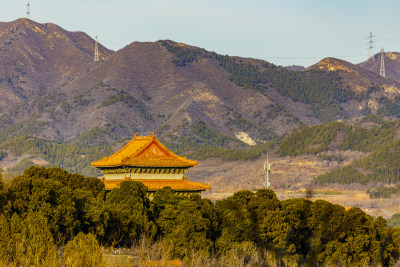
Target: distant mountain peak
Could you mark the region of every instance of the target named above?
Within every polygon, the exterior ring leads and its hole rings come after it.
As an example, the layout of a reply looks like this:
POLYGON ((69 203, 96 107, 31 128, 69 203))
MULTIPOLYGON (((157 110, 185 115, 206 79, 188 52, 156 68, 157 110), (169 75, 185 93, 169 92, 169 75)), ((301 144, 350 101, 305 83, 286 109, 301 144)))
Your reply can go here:
POLYGON ((387 52, 384 54, 392 60, 400 60, 400 53, 398 52, 387 52))
MULTIPOLYGON (((41 24, 25 18, 21 18, 11 22, 0 22, 0 91, 3 96, 0 100, 0 111, 6 111, 15 105, 34 98, 40 95, 46 94, 63 85, 89 67, 88 63, 93 62, 94 48, 95 41, 89 36, 82 32, 69 32, 54 24, 50 23, 41 24)), ((110 57, 114 52, 99 44, 99 49, 100 55, 106 59, 110 57)))
POLYGON ((291 65, 289 66, 285 66, 286 69, 293 71, 304 71, 307 69, 303 66, 295 65, 291 65))
POLYGON ((21 27, 25 29, 32 29, 32 30, 36 29, 44 30, 42 29, 48 26, 46 24, 42 24, 26 18, 19 18, 21 19, 13 20, 15 21, 4 23, 7 24, 8 24, 8 29, 12 31, 18 30, 22 28, 21 27))
POLYGON ((324 59, 314 65, 309 67, 308 69, 327 71, 337 71, 341 75, 344 88, 346 88, 355 92, 360 93, 367 92, 370 88, 374 87, 385 88, 400 88, 400 83, 390 79, 383 77, 379 76, 379 68, 377 69, 376 63, 378 60, 380 65, 380 54, 379 56, 379 60, 375 59, 371 59, 361 64, 356 65, 351 63, 344 60, 339 59, 330 57, 324 59), (374 64, 374 69, 369 68, 363 66, 373 66, 370 64, 374 64))
POLYGON ((330 57, 326 58, 325 58, 316 64, 308 68, 311 69, 315 69, 317 68, 321 70, 328 71, 344 71, 349 73, 355 71, 348 65, 352 63, 350 63, 340 59, 330 57))
MULTIPOLYGON (((384 52, 384 57, 385 69, 386 77, 394 80, 400 82, 400 53, 398 52, 384 52)), ((359 64, 358 65, 375 73, 379 75, 380 74, 381 64, 381 53, 377 53, 372 57, 365 61, 359 64)))

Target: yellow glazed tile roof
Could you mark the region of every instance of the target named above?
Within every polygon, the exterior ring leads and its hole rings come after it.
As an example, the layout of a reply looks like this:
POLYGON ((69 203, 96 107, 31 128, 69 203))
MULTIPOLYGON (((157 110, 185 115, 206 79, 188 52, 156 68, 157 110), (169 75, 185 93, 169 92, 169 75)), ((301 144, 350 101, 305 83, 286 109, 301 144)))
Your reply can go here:
MULTIPOLYGON (((132 179, 130 180, 143 183, 148 189, 148 191, 155 191, 161 189, 165 187, 171 187, 172 190, 177 191, 202 191, 210 189, 209 185, 190 181, 186 177, 183 179, 132 179)), ((125 180, 102 180, 105 185, 105 189, 108 190, 120 187, 120 183, 125 180)))
POLYGON ((120 150, 109 157, 104 158, 98 161, 91 162, 91 166, 96 167, 115 167, 124 166, 147 167, 192 167, 197 165, 197 161, 193 161, 179 156, 175 154, 158 141, 154 136, 154 132, 149 136, 138 137, 136 133, 134 138, 120 150))

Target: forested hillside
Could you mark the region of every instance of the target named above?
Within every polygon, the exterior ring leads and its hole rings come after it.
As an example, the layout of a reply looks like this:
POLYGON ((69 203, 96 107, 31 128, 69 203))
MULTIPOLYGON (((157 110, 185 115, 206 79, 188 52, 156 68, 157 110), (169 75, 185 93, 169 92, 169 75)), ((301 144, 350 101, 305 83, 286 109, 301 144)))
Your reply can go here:
POLYGON ((259 60, 248 59, 219 55, 213 52, 209 52, 203 49, 182 45, 169 41, 161 41, 164 46, 177 57, 173 62, 178 66, 183 67, 202 58, 215 58, 222 67, 230 73, 229 79, 239 86, 252 89, 260 92, 269 96, 269 88, 277 90, 279 94, 290 99, 294 102, 298 102, 308 105, 313 113, 307 115, 315 117, 322 122, 328 122, 334 120, 346 118, 362 114, 351 109, 354 104, 346 104, 349 100, 354 100, 366 110, 362 110, 363 115, 373 112, 383 116, 396 117, 400 115, 394 106, 398 99, 394 100, 394 94, 386 94, 386 88, 400 86, 397 82, 385 79, 373 73, 344 61, 329 59, 324 60, 305 71, 294 71, 259 60), (365 101, 372 97, 380 104, 373 111, 365 101))
MULTIPOLYGON (((85 34, 69 32, 53 24, 41 24, 24 18, 16 21, 0 24, 4 34, 0 42, 4 42, 0 55, 0 88, 2 95, 0 102, 0 168, 7 169, 7 178, 20 174, 32 165, 61 167, 72 172, 96 176, 100 172, 88 166, 91 161, 107 156, 131 139, 136 132, 140 135, 149 135, 152 130, 164 144, 175 152, 197 160, 204 160, 214 157, 229 161, 251 161, 262 157, 268 149, 273 150, 280 143, 281 156, 318 155, 325 160, 342 164, 350 160, 351 166, 334 171, 353 174, 339 178, 362 183, 398 181, 395 161, 389 165, 376 159, 390 157, 390 146, 396 147, 385 127, 392 129, 390 120, 399 119, 399 83, 388 78, 381 77, 372 71, 341 60, 328 58, 303 71, 290 70, 261 60, 223 55, 200 48, 168 40, 147 43, 135 42, 114 53, 100 45, 101 61, 92 62, 94 40, 85 34), (380 122, 373 128, 351 125, 352 118, 377 115, 387 122, 380 122), (348 159, 336 151, 357 151, 363 158, 348 159), (58 46, 59 54, 54 54, 51 47, 58 46), (373 169, 362 169, 373 161, 373 169), (320 125, 340 120, 349 122, 320 125)), ((317 184, 323 185, 337 179, 328 174, 315 180, 317 184)), ((392 152, 393 162, 398 154, 392 152)))
POLYGON ((78 265, 105 266, 115 258, 107 258, 107 247, 118 247, 127 254, 118 260, 131 259, 130 264, 148 265, 150 261, 165 261, 169 259, 181 259, 188 266, 203 266, 211 263, 215 266, 229 266, 246 263, 254 266, 313 265, 344 265, 359 266, 372 265, 391 266, 400 258, 400 228, 388 228, 383 217, 373 218, 357 208, 346 209, 322 200, 312 201, 301 198, 280 201, 272 190, 263 189, 253 192, 248 190, 238 191, 231 196, 214 204, 196 194, 189 196, 176 195, 169 187, 157 191, 151 201, 146 195, 146 188, 141 182, 123 181, 120 188, 107 193, 102 182, 97 179, 69 173, 59 168, 32 167, 6 184, 0 179, 0 263, 5 265, 44 266, 57 266, 61 263, 69 267, 73 262, 78 265))
MULTIPOLYGON (((400 120, 386 121, 379 117, 371 115, 356 122, 352 121, 340 122, 333 122, 329 124, 310 127, 303 127, 296 131, 285 139, 280 145, 279 149, 281 156, 294 156, 304 154, 312 154, 317 155, 326 160, 342 162, 344 161, 343 155, 361 154, 365 156, 354 158, 346 158, 347 162, 344 166, 327 173, 319 176, 314 179, 314 183, 321 186, 329 184, 359 184, 372 186, 379 184, 395 185, 400 182, 400 141, 399 137, 400 127, 400 120)), ((383 187, 368 190, 371 197, 389 197, 400 192, 397 187, 383 187)))

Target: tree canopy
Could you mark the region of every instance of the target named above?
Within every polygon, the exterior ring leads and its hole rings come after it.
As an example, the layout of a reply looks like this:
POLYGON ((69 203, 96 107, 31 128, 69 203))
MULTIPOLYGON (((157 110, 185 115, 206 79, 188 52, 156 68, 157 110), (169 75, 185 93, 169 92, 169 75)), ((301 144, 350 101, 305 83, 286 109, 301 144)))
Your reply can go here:
MULTIPOLYGON (((345 209, 341 206, 321 200, 312 201, 300 198, 296 199, 279 200, 272 190, 262 189, 256 191, 242 190, 225 199, 213 203, 197 194, 185 196, 177 194, 169 188, 164 188, 156 192, 152 200, 148 198, 144 184, 128 180, 121 183, 120 188, 106 192, 100 180, 70 173, 58 168, 31 167, 20 176, 16 177, 6 186, 1 185, 5 196, 3 208, 0 213, 0 263, 8 264, 41 266, 57 261, 57 249, 63 246, 65 263, 70 264, 72 258, 83 264, 104 264, 100 245, 107 246, 130 247, 138 243, 143 237, 153 240, 160 240, 161 245, 169 252, 172 258, 188 259, 194 255, 206 255, 210 257, 233 257, 237 253, 243 256, 243 262, 251 262, 251 253, 260 250, 273 255, 279 264, 330 265, 346 264, 354 266, 375 265, 391 266, 400 258, 400 229, 387 227, 386 221, 381 217, 373 218, 358 208, 345 209)), ((391 225, 397 224, 398 219, 396 214, 391 221, 391 225)))

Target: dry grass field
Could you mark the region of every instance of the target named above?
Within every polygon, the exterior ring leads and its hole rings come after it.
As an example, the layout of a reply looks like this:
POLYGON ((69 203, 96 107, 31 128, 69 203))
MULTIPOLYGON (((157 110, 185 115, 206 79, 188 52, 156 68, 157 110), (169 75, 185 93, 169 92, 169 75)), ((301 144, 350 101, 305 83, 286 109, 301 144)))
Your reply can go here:
MULTIPOLYGON (((387 199, 370 199, 366 192, 367 188, 376 187, 376 185, 361 185, 357 184, 347 185, 330 185, 322 187, 317 186, 312 183, 312 179, 317 176, 331 170, 349 163, 345 162, 340 163, 323 160, 317 156, 307 155, 296 157, 277 157, 270 154, 269 159, 271 166, 270 180, 271 187, 276 193, 279 199, 297 198, 300 197, 310 197, 310 192, 307 196, 307 190, 312 192, 312 200, 321 199, 347 207, 359 207, 367 213, 373 216, 382 216, 389 219, 394 213, 400 212, 400 197, 394 197, 387 199)), ((193 180, 210 184, 210 190, 202 194, 203 198, 209 198, 214 201, 231 196, 236 191, 245 189, 250 190, 255 190, 263 187, 264 172, 263 168, 266 157, 265 155, 255 161, 238 162, 225 162, 219 159, 210 159, 199 162, 198 166, 190 170, 186 175, 193 180)))

